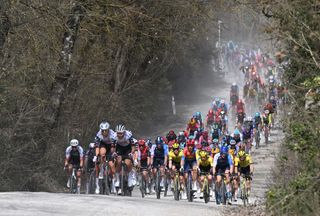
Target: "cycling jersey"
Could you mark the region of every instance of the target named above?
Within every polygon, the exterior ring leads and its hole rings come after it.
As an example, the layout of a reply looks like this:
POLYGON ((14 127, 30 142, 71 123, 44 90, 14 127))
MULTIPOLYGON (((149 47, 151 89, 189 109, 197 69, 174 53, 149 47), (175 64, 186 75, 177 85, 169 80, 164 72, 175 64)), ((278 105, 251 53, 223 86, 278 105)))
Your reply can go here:
POLYGON ((237 156, 235 159, 235 166, 238 167, 238 166, 243 168, 248 166, 253 163, 250 155, 247 155, 245 160, 243 161, 241 161, 237 156))
POLYGON ((69 158, 68 162, 73 165, 77 165, 78 166, 80 165, 80 161, 84 156, 84 152, 82 147, 80 146, 76 146, 76 148, 72 148, 72 146, 68 146, 65 152, 66 159, 67 158, 69 158))
POLYGON ((165 156, 168 156, 168 145, 163 144, 161 147, 162 148, 158 148, 156 144, 153 144, 152 148, 151 149, 150 153, 153 158, 159 158, 164 159, 165 156))
POLYGON ((141 168, 147 168, 148 164, 148 157, 150 157, 150 151, 149 147, 145 147, 142 149, 138 148, 138 158, 137 158, 140 163, 141 168))
POLYGON ((180 164, 183 154, 183 151, 181 150, 180 149, 178 155, 175 154, 173 150, 172 149, 169 153, 169 160, 173 160, 171 161, 175 164, 180 164))
POLYGON ((111 129, 109 129, 109 134, 107 136, 103 136, 101 130, 98 131, 95 138, 95 142, 98 147, 104 147, 109 149, 114 142, 114 141, 116 138, 116 133, 111 129))
POLYGON ((230 166, 234 165, 233 164, 231 156, 228 154, 223 158, 220 152, 218 153, 214 156, 213 166, 217 169, 215 170, 223 170, 230 169, 230 166))
POLYGON ((94 168, 95 164, 93 161, 93 159, 96 153, 95 152, 95 148, 89 148, 86 153, 85 156, 87 161, 86 168, 87 166, 87 170, 94 168))
POLYGON ((207 157, 207 159, 203 161, 200 157, 198 160, 199 167, 201 171, 201 168, 200 167, 206 167, 210 166, 208 167, 213 167, 213 161, 212 157, 208 156, 210 157, 207 157))

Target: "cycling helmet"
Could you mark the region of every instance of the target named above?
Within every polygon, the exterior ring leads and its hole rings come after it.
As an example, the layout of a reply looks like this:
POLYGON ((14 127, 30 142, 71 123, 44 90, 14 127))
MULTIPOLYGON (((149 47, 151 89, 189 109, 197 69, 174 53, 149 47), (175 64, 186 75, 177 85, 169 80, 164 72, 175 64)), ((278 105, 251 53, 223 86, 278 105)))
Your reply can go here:
POLYGON ((224 115, 226 113, 222 110, 220 113, 220 115, 224 115))
POLYGON ((236 141, 233 139, 230 140, 230 145, 236 145, 236 141))
POLYGON ((200 151, 199 154, 201 158, 207 158, 208 154, 206 151, 200 151))
POLYGON ((159 145, 157 144, 163 144, 163 140, 161 136, 158 136, 155 140, 155 144, 159 145))
POLYGON ((195 146, 195 141, 193 140, 188 140, 187 142, 187 146, 195 146))
POLYGON ((267 108, 264 112, 266 115, 270 113, 270 112, 267 108))
POLYGON ((195 118, 191 118, 190 123, 191 125, 195 125, 196 123, 196 119, 195 118))
POLYGON ((221 154, 227 154, 228 152, 228 147, 226 146, 222 146, 220 150, 221 154))
POLYGON ((170 130, 169 133, 170 135, 174 135, 175 134, 174 130, 170 130))
POLYGON ((70 141, 70 145, 73 147, 75 147, 79 145, 79 141, 77 139, 73 139, 70 141))
POLYGON ((213 110, 211 108, 208 113, 211 115, 212 113, 213 115, 213 110))
POLYGON ((219 140, 217 139, 213 139, 212 143, 217 144, 219 143, 219 140))
POLYGON ((117 125, 115 130, 116 130, 117 133, 123 133, 125 130, 125 126, 121 124, 120 124, 118 125, 117 125))
POLYGON ((138 145, 141 146, 145 146, 146 144, 145 140, 142 139, 138 141, 138 145))
POLYGON ((236 82, 234 82, 233 81, 232 86, 236 87, 234 86, 237 86, 236 82))
POLYGON ((255 114, 255 117, 259 117, 260 115, 259 111, 258 113, 257 111, 255 114))
POLYGON ((184 132, 179 132, 179 136, 184 136, 184 132))
POLYGON ((180 147, 181 146, 177 143, 174 143, 172 146, 173 150, 179 149, 180 147))
POLYGON ((240 132, 237 128, 234 132, 234 135, 240 135, 240 132))
POLYGON ((101 122, 100 125, 100 129, 103 130, 108 130, 110 128, 110 124, 107 122, 101 122))
POLYGON ((245 157, 246 156, 246 152, 242 150, 240 150, 237 155, 239 159, 240 158, 245 157))
POLYGON ((90 143, 89 146, 89 148, 95 148, 95 143, 90 143))
POLYGON ((226 103, 225 102, 225 100, 223 99, 219 102, 222 104, 226 103))
POLYGON ((198 111, 194 114, 198 117, 202 116, 201 115, 201 112, 198 111))
POLYGON ((247 119, 247 121, 252 121, 252 117, 250 116, 248 116, 247 119))

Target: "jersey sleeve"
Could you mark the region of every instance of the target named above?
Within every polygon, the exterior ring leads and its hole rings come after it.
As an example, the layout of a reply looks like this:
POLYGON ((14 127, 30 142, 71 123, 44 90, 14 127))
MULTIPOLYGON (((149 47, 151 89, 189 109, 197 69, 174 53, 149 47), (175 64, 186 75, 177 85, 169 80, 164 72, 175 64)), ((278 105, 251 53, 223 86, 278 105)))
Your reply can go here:
POLYGON ((82 147, 80 146, 78 146, 78 150, 80 155, 80 158, 83 158, 84 154, 84 151, 82 147))
POLYGON ((228 161, 230 166, 234 165, 233 164, 232 158, 230 154, 228 154, 228 161))
POLYGON ((216 167, 218 158, 219 158, 220 154, 221 153, 217 153, 214 157, 213 162, 213 167, 216 167))
POLYGON ((238 166, 239 162, 239 158, 237 157, 235 157, 234 164, 236 167, 238 166))
POLYGON ((250 166, 253 162, 251 156, 248 155, 247 158, 247 160, 250 166))
POLYGON ((72 146, 70 146, 66 148, 65 155, 66 157, 70 157, 70 153, 72 148, 70 147, 72 146))
POLYGON ((152 158, 154 156, 154 152, 156 145, 152 145, 151 149, 150 150, 150 154, 152 158))

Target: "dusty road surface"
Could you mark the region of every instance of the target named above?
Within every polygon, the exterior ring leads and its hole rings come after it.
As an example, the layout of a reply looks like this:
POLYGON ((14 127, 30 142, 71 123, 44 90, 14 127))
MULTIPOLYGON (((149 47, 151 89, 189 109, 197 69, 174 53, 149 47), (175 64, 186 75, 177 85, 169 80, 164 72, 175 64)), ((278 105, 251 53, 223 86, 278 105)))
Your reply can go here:
MULTIPOLYGON (((157 200, 154 195, 150 195, 142 199, 139 190, 135 189, 132 197, 89 195, 75 195, 60 193, 40 193, 22 192, 0 193, 0 215, 75 215, 79 216, 84 215, 159 215, 163 216, 168 215, 222 215, 225 209, 241 205, 240 198, 237 203, 233 203, 232 206, 217 206, 214 201, 214 198, 206 205, 202 199, 196 199, 191 203, 185 200, 175 201, 171 195, 157 200)), ((281 131, 274 131, 271 144, 267 146, 262 141, 261 146, 258 150, 254 150, 252 157, 255 163, 255 171, 253 179, 251 201, 253 202, 258 199, 263 198, 268 185, 268 180, 279 145, 281 137, 281 131)), ((165 134, 170 129, 174 129, 179 132, 185 128, 187 121, 195 111, 201 111, 204 118, 208 110, 211 102, 214 96, 218 96, 229 100, 229 89, 232 82, 239 80, 243 80, 241 76, 232 75, 226 84, 209 87, 203 91, 200 103, 199 101, 193 104, 177 104, 177 114, 181 116, 185 121, 168 125, 153 135, 165 134)), ((234 128, 231 123, 228 128, 234 128)))

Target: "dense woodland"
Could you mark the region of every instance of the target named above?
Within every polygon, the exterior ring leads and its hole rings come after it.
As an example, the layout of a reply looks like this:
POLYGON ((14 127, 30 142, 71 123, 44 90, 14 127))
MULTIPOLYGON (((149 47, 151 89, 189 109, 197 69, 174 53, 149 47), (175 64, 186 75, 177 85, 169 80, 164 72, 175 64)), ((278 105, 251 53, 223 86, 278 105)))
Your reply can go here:
POLYGON ((216 79, 212 66, 212 59, 216 58, 217 20, 224 20, 222 39, 226 41, 230 39, 255 46, 256 42, 260 44, 267 42, 274 44, 274 49, 283 50, 290 64, 285 73, 284 80, 288 87, 292 103, 286 108, 288 113, 283 120, 286 136, 277 166, 279 170, 275 174, 275 185, 269 190, 267 207, 271 214, 316 214, 319 209, 319 190, 320 186, 319 165, 319 108, 317 104, 319 100, 320 76, 320 34, 320 6, 317 0, 214 1, 174 0, 149 1, 137 0, 78 0, 64 1, 36 0, 20 1, 2 0, 0 6, 0 150, 0 191, 22 190, 41 191, 60 191, 64 178, 62 167, 63 152, 71 137, 77 137, 84 146, 91 141, 101 120, 106 119, 114 125, 121 121, 138 134, 155 124, 164 124, 170 117, 170 102, 172 93, 183 96, 191 91, 186 86, 195 84, 202 77, 216 79), (305 108, 306 99, 312 104, 305 108))

